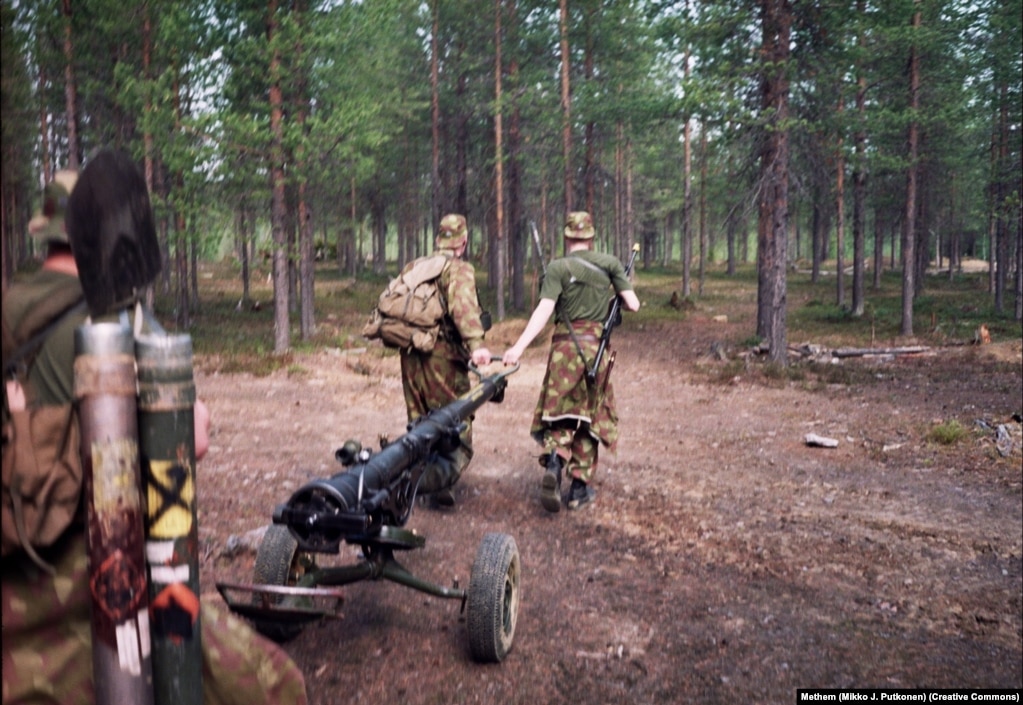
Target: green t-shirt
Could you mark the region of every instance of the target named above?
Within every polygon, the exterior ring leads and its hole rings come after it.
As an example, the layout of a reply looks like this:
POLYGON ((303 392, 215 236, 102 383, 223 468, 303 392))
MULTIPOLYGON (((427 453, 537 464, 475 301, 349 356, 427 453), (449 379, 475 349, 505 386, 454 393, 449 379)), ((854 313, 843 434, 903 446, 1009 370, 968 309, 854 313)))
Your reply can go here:
MULTIPOLYGON (((84 308, 79 312, 65 317, 55 329, 51 331, 35 356, 28 376, 29 402, 58 406, 73 401, 74 387, 74 331, 86 320, 87 312, 84 308)), ((64 273, 43 268, 24 281, 13 284, 3 296, 3 315, 12 331, 27 316, 29 311, 49 300, 83 294, 78 277, 64 273)))
POLYGON ((548 267, 540 292, 540 298, 554 300, 570 320, 602 321, 607 314, 610 297, 609 286, 613 286, 615 294, 632 289, 621 262, 612 255, 583 249, 552 261, 548 267))

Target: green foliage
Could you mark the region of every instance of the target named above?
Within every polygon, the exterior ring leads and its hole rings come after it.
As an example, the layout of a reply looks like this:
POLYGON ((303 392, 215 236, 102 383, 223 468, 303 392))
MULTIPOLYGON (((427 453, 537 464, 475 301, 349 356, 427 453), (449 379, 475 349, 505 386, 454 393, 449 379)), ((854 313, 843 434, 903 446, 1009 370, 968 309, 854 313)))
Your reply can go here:
POLYGON ((956 420, 953 419, 935 425, 928 431, 927 436, 928 440, 941 445, 954 445, 962 441, 970 435, 969 430, 963 426, 956 420))
MULTIPOLYGON (((71 3, 70 25, 58 0, 3 3, 3 199, 21 210, 5 221, 5 238, 21 230, 39 188, 44 126, 50 167, 67 164, 70 133, 63 81, 68 67, 78 79, 77 123, 84 157, 98 145, 115 144, 154 162, 154 205, 159 222, 169 224, 168 254, 185 244, 207 257, 231 251, 240 235, 265 241, 270 227, 270 61, 281 56, 286 235, 294 233, 300 188, 316 238, 341 249, 351 273, 402 249, 402 258, 422 252, 437 208, 465 210, 473 229, 473 250, 496 268, 495 116, 500 109, 506 133, 506 215, 556 224, 562 216, 566 172, 575 175, 573 201, 594 209, 603 243, 647 236, 656 241, 659 261, 677 264, 684 193, 681 133, 687 119, 692 127, 694 229, 709 233, 708 263, 731 257, 738 270, 729 283, 757 280, 745 263, 755 259, 759 144, 773 117, 761 108, 760 77, 771 68, 762 58, 763 29, 757 3, 720 0, 701 2, 570 2, 568 55, 562 58, 557 5, 537 0, 501 3, 504 96, 495 100, 495 4, 463 0, 308 0, 279 3, 272 19, 266 0, 153 0, 135 4, 103 0, 71 3), (572 145, 567 172, 562 146, 561 68, 564 58, 570 71, 572 145), (63 40, 70 27, 74 63, 66 68, 63 40), (145 65, 142 27, 151 27, 152 50, 145 65), (437 66, 436 107, 430 69, 437 66), (268 41, 268 20, 278 28, 268 41)), ((987 248, 989 214, 1012 232, 1019 214, 1021 94, 1021 0, 915 3, 910 0, 865 0, 861 3, 792 3, 792 58, 783 67, 790 82, 790 111, 782 126, 791 133, 789 230, 819 233, 827 251, 835 243, 837 163, 866 174, 864 232, 897 227, 905 207, 906 130, 912 122, 921 126, 919 230, 933 256, 953 232, 963 234, 960 250, 978 253, 987 248), (921 57, 920 110, 910 111, 906 67, 910 50, 921 57), (1002 139, 1006 147, 993 162, 990 146, 1002 139), (862 111, 855 108, 861 79, 866 87, 862 111), (924 13, 919 29, 909 23, 915 10, 924 13)), ((897 331, 900 296, 888 273, 882 292, 868 292, 870 311, 859 319, 833 304, 827 282, 809 288, 799 276, 790 278, 789 321, 794 334, 841 333, 889 340, 897 331)), ((930 280, 914 311, 934 339, 961 340, 980 322, 1012 332, 981 291, 970 290, 970 310, 932 292, 930 280)), ((712 269, 696 304, 714 316, 720 274, 712 269)), ((851 244, 853 222, 846 218, 846 254, 851 244)), ((662 313, 643 310, 637 320, 662 313)), ((484 292, 496 302, 504 292, 484 292)))
POLYGON ((5 244, 4 266, 10 266, 9 255, 17 250, 7 248, 9 232, 23 233, 38 196, 32 170, 34 113, 32 91, 26 58, 29 38, 24 29, 15 24, 16 15, 9 2, 0 4, 0 24, 3 30, 0 42, 0 111, 3 117, 0 129, 2 133, 3 157, 0 161, 0 179, 5 204, 20 204, 19 208, 4 211, 4 227, 17 226, 12 230, 4 232, 5 244))

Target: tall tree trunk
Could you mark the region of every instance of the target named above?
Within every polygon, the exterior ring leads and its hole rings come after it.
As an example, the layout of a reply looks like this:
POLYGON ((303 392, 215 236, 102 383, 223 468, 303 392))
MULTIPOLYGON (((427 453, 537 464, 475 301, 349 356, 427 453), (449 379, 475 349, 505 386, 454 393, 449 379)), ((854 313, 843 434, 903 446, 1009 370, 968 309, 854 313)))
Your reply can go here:
MULTIPOLYGON (((682 287, 682 296, 690 297, 692 292, 691 277, 692 251, 692 178, 691 119, 687 116, 683 128, 683 202, 681 224, 681 255, 683 268, 682 287)), ((688 51, 684 59, 686 68, 685 73, 688 77, 688 51)), ((670 243, 666 248, 670 254, 670 243)), ((666 237, 666 244, 671 242, 666 237)))
MULTIPOLYGON (((836 214, 837 218, 836 229, 836 305, 841 309, 845 304, 844 253, 845 218, 845 164, 843 150, 844 146, 842 136, 839 135, 836 147, 836 214)), ((840 98, 837 108, 838 117, 840 121, 844 110, 844 101, 840 98)))
POLYGON ((505 239, 503 138, 502 77, 503 72, 502 59, 502 0, 495 0, 495 21, 494 25, 495 51, 495 114, 494 119, 495 141, 495 193, 496 199, 494 245, 492 253, 495 262, 496 280, 492 284, 496 299, 497 318, 502 321, 505 316, 505 239))
POLYGON ((993 244, 992 248, 995 252, 995 288, 994 307, 996 312, 1000 314, 1004 311, 1007 282, 1007 274, 1010 268, 1009 257, 1009 205, 1007 196, 1011 193, 1013 186, 1006 182, 1007 175, 1012 171, 1009 161, 1009 151, 1010 131, 1008 113, 1008 85, 1002 84, 1000 92, 1000 105, 998 121, 998 152, 996 178, 996 220, 997 245, 993 244))
MULTIPOLYGON (((583 199, 583 209, 591 213, 595 217, 597 159, 596 140, 596 125, 593 120, 588 120, 584 129, 583 199)), ((586 16, 586 39, 583 63, 583 73, 584 85, 592 80, 594 71, 594 45, 592 21, 592 13, 588 12, 586 16)))
POLYGON ((789 85, 786 73, 790 52, 792 9, 788 0, 760 0, 763 37, 761 80, 761 113, 769 122, 764 132, 759 162, 761 183, 759 207, 758 240, 758 335, 769 343, 771 361, 784 365, 787 361, 786 320, 786 276, 788 213, 788 167, 789 151, 787 122, 789 85))
POLYGON ((346 246, 348 253, 348 274, 353 277, 357 275, 363 265, 363 255, 361 234, 362 230, 357 220, 358 215, 356 193, 356 184, 354 176, 350 180, 350 190, 349 237, 346 246))
POLYGON ((290 349, 289 281, 288 234, 286 230, 287 209, 285 187, 283 104, 281 56, 278 44, 278 0, 269 0, 267 18, 267 37, 270 54, 269 73, 270 143, 271 213, 271 226, 273 245, 272 259, 274 300, 274 353, 281 356, 290 349))
POLYGON ((614 194, 613 198, 614 206, 614 229, 613 236, 617 242, 625 230, 625 208, 624 185, 625 178, 624 155, 624 126, 621 120, 617 120, 616 125, 614 194))
MULTIPOLYGON (((863 316, 865 309, 865 241, 866 160, 866 102, 867 80, 862 67, 858 62, 857 67, 858 73, 856 99, 857 126, 854 135, 855 161, 853 175, 853 229, 854 247, 852 315, 857 318, 863 316)), ((865 0, 857 0, 857 15, 861 18, 865 18, 865 0)), ((865 32, 861 29, 858 36, 858 43, 861 51, 865 50, 865 32)))
MULTIPOLYGON (((180 329, 187 330, 190 326, 190 313, 189 292, 187 232, 187 223, 183 212, 179 208, 175 213, 175 237, 176 243, 174 253, 175 270, 177 282, 176 293, 176 323, 180 329)), ((178 182, 177 187, 181 188, 182 184, 178 182)))
POLYGON ((560 69, 561 77, 562 140, 562 147, 564 163, 564 200, 566 214, 573 209, 573 187, 571 119, 570 64, 568 30, 568 0, 559 0, 559 20, 561 65, 560 69))
MULTIPOLYGON (((525 234, 522 200, 521 112, 519 105, 519 92, 513 94, 508 135, 508 165, 507 194, 508 250, 510 254, 511 301, 513 310, 520 311, 525 307, 524 273, 525 265, 525 234)), ((515 33, 517 28, 517 7, 516 0, 507 0, 509 21, 506 28, 511 33, 515 33)), ((509 74, 511 81, 511 89, 515 92, 519 85, 519 65, 514 56, 509 64, 509 74)), ((511 34, 510 38, 514 47, 515 35, 511 34)))
MULTIPOLYGON (((454 211, 468 217, 468 161, 470 130, 469 131, 470 116, 465 97, 469 78, 464 71, 458 78, 456 84, 456 95, 457 115, 456 119, 455 172, 456 184, 454 190, 455 194, 454 211)), ((457 49, 460 56, 463 52, 461 43, 457 49)))
MULTIPOLYGON (((912 17, 913 36, 909 60, 910 106, 911 117, 908 130, 907 145, 907 183, 902 240, 902 262, 903 266, 902 289, 902 316, 900 332, 903 336, 913 336, 913 306, 916 288, 915 277, 917 264, 916 259, 916 233, 919 124, 916 116, 919 108, 919 89, 920 77, 919 56, 917 46, 922 18, 919 8, 912 17)), ((914 0, 914 4, 919 7, 919 0, 914 0)))
POLYGON ((442 186, 440 176, 440 119, 439 96, 439 0, 433 0, 431 10, 432 17, 431 36, 431 58, 430 62, 431 78, 431 194, 431 228, 435 234, 440 221, 443 216, 441 212, 442 202, 440 194, 442 186))
MULTIPOLYGON (((152 36, 152 23, 149 4, 145 3, 142 8, 143 17, 142 28, 142 57, 143 79, 145 87, 145 94, 143 107, 144 113, 148 115, 152 112, 152 82, 151 67, 153 43, 152 36)), ((143 136, 143 171, 147 190, 150 194, 154 194, 154 138, 151 130, 146 126, 143 136)), ((153 309, 155 302, 155 284, 151 284, 146 287, 145 304, 149 311, 153 309)))
POLYGON ((700 167, 701 171, 700 182, 700 227, 699 279, 698 293, 702 296, 704 292, 705 272, 707 264, 709 260, 708 231, 706 216, 707 168, 708 156, 706 132, 706 125, 701 123, 700 132, 701 136, 700 143, 700 167))
POLYGON ((951 173, 949 219, 949 281, 952 282, 957 269, 961 269, 960 240, 960 226, 958 222, 958 211, 957 207, 958 195, 958 180, 955 172, 951 173))
MULTIPOLYGON (((190 316, 191 304, 190 299, 187 219, 184 212, 185 204, 177 203, 174 210, 175 249, 174 253, 177 290, 177 310, 176 323, 182 329, 190 328, 190 316)), ((175 133, 180 133, 182 129, 182 116, 180 74, 176 65, 171 68, 174 72, 172 88, 175 133)), ((175 189, 179 193, 184 193, 185 176, 181 169, 175 169, 172 179, 175 189)))
MULTIPOLYGON (((143 111, 148 115, 153 111, 152 104, 151 67, 153 43, 152 32, 152 23, 149 3, 144 3, 142 7, 143 18, 142 29, 142 57, 143 79, 146 83, 143 111)), ((154 140, 152 132, 147 126, 143 135, 143 151, 144 177, 148 191, 153 194, 154 186, 153 162, 154 140)))
POLYGON ((883 251, 884 241, 884 235, 883 218, 875 207, 874 220, 874 240, 873 285, 873 289, 878 292, 881 288, 883 267, 884 267, 884 255, 883 251))
POLYGON ((626 175, 626 230, 623 237, 617 241, 614 253, 619 257, 624 257, 630 248, 630 244, 636 242, 633 190, 634 180, 632 141, 627 138, 625 153, 626 175))
POLYGON ((815 284, 819 283, 823 262, 827 259, 828 243, 828 234, 830 230, 831 218, 831 212, 825 201, 827 189, 826 185, 821 178, 814 178, 812 186, 814 195, 813 200, 811 245, 812 249, 811 282, 815 284))
POLYGON ((298 29, 293 60, 296 66, 296 122, 299 140, 295 157, 295 168, 297 179, 297 228, 299 261, 300 333, 302 340, 307 341, 313 337, 315 329, 315 253, 313 217, 308 202, 308 159, 305 141, 307 137, 307 117, 311 109, 308 87, 308 77, 306 67, 304 38, 307 21, 307 11, 306 0, 295 0, 292 5, 298 29))
POLYGON ((249 308, 251 297, 250 250, 249 243, 250 239, 246 200, 243 198, 238 207, 237 214, 238 252, 241 262, 241 271, 243 291, 240 303, 240 307, 249 308))
POLYGON ((1016 228, 1015 247, 1016 255, 1014 320, 1018 323, 1023 319, 1023 210, 1018 203, 1015 206, 1016 215, 1015 222, 1016 228))
MULTIPOLYGON (((307 180, 304 175, 307 164, 304 156, 296 158, 296 169, 299 173, 297 210, 298 214, 299 264, 300 304, 300 332, 303 340, 311 339, 315 330, 315 257, 313 220, 307 197, 307 180)), ((299 124, 305 120, 305 109, 300 109, 296 117, 299 124)))
POLYGON ((369 200, 370 222, 372 240, 373 272, 381 275, 386 273, 386 236, 387 232, 386 219, 386 206, 383 198, 379 192, 374 190, 370 195, 369 200))
MULTIPOLYGON (((50 183, 55 169, 51 157, 49 113, 45 101, 39 100, 40 155, 44 183, 50 183)), ((39 96, 44 96, 49 79, 46 67, 43 61, 38 58, 39 53, 42 49, 42 32, 39 31, 36 43, 38 76, 37 89, 39 96)))
POLYGON ((67 124, 68 154, 67 168, 76 171, 81 167, 81 151, 79 140, 77 122, 77 85, 73 62, 74 52, 74 46, 72 34, 72 5, 71 0, 62 0, 62 13, 64 17, 64 30, 63 49, 65 64, 65 108, 67 124))
POLYGON ((727 259, 726 270, 727 276, 735 276, 737 269, 737 259, 736 246, 738 237, 739 211, 742 206, 736 202, 729 211, 726 217, 726 253, 727 259))
POLYGON ((990 150, 990 178, 988 186, 989 207, 987 224, 988 234, 988 292, 993 294, 995 290, 995 254, 997 239, 997 211, 1000 200, 999 191, 998 166, 998 156, 999 152, 998 143, 1000 132, 997 122, 992 126, 990 150))

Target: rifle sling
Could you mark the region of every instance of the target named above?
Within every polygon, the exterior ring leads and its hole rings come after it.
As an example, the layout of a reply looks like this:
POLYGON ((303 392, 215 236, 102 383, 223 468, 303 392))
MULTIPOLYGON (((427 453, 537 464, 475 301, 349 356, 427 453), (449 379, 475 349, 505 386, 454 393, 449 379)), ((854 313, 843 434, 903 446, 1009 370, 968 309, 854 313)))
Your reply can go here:
POLYGON ((33 355, 36 351, 45 341, 53 330, 57 328, 65 319, 79 311, 84 311, 86 307, 85 299, 81 298, 59 314, 28 340, 16 349, 4 363, 4 379, 10 379, 15 375, 23 358, 33 355))

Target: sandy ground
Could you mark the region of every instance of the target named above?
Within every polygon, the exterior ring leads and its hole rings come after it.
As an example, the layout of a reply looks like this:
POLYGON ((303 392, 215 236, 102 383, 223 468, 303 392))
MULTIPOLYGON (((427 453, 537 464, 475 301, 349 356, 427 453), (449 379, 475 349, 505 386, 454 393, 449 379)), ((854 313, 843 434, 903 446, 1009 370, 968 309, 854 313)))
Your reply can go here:
MULTIPOLYGON (((617 334, 616 386, 623 434, 617 457, 601 457, 596 504, 580 512, 546 513, 539 504, 540 467, 527 429, 542 375, 546 348, 541 342, 528 351, 501 404, 487 404, 475 419, 477 455, 456 489, 457 506, 444 512, 417 505, 407 525, 427 537, 426 547, 401 556, 409 571, 444 585, 466 585, 478 545, 487 531, 513 536, 522 561, 521 608, 512 653, 499 665, 473 663, 459 604, 379 580, 347 586, 340 617, 314 623, 284 646, 305 672, 311 703, 793 703, 797 687, 1023 687, 1023 504, 1019 416, 1023 394, 1023 363, 1019 343, 951 348, 887 360, 851 359, 821 375, 819 367, 782 380, 763 373, 761 361, 735 362, 742 351, 712 356, 714 342, 737 337, 725 324, 696 319, 645 329, 626 322, 617 334), (969 430, 964 440, 948 446, 933 441, 932 429, 953 419, 969 430), (810 433, 839 441, 836 449, 807 445, 810 433)), ((396 437, 405 430, 397 358, 372 346, 349 354, 336 350, 296 356, 291 367, 266 377, 218 373, 216 360, 198 360, 197 387, 214 414, 211 451, 199 467, 200 540, 203 548, 203 593, 217 600, 215 581, 251 581, 254 553, 225 548, 269 521, 273 508, 309 479, 337 473, 334 450, 350 437, 374 447, 380 434, 396 437)), ((503 350, 519 329, 492 330, 492 350, 503 350)), ((316 556, 323 565, 355 561, 355 550, 346 546, 339 555, 316 556)))

